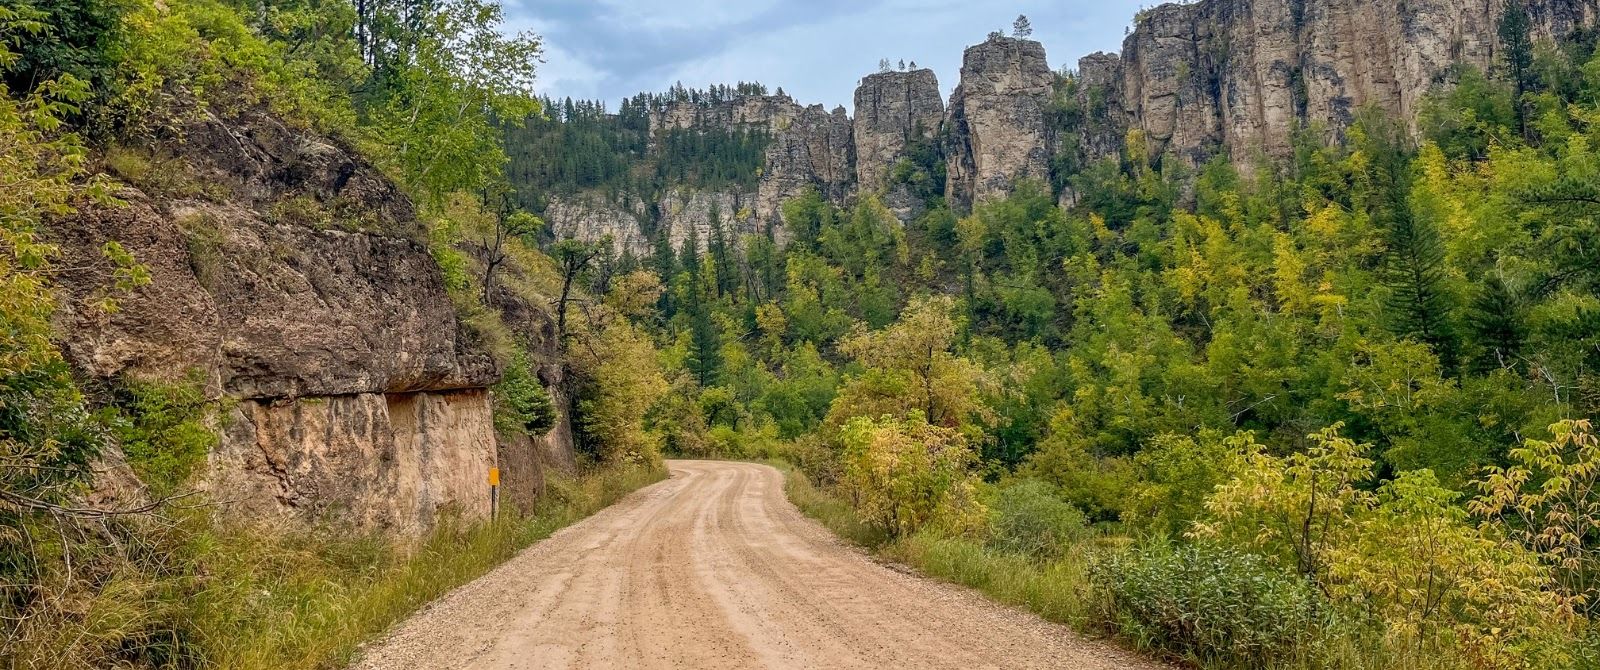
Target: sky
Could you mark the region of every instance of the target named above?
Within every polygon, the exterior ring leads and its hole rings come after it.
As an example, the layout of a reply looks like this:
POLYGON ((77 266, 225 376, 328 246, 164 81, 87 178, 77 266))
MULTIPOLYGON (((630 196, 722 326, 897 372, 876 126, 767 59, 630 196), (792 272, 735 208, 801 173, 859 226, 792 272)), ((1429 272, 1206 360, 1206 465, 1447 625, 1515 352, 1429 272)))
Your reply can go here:
POLYGON ((859 77, 877 71, 879 59, 903 60, 934 69, 946 98, 958 78, 963 50, 997 29, 1008 33, 1017 14, 1028 15, 1036 38, 1044 44, 1052 68, 1075 67, 1078 57, 1098 51, 1118 51, 1127 26, 1142 5, 1158 4, 1152 0, 741 0, 503 0, 509 31, 531 31, 543 37, 544 53, 535 86, 540 94, 556 98, 601 99, 614 111, 620 100, 640 92, 662 92, 678 81, 692 88, 757 80, 775 91, 780 86, 800 103, 850 107, 859 77))

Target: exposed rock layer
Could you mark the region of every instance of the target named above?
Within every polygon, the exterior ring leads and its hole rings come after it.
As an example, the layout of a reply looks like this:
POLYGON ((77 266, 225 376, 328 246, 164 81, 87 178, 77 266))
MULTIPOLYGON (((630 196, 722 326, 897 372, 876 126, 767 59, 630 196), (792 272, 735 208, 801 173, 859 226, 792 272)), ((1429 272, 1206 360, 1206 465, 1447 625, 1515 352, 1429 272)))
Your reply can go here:
POLYGON ((252 518, 286 517, 412 531, 427 527, 445 507, 476 517, 488 511, 485 476, 497 457, 488 387, 499 377, 495 362, 458 321, 438 264, 423 244, 413 207, 394 185, 349 150, 325 138, 283 126, 268 114, 246 112, 237 118, 197 120, 162 151, 120 161, 119 165, 149 164, 122 176, 136 184, 120 193, 126 207, 92 207, 49 228, 63 255, 57 331, 68 359, 87 377, 113 383, 129 377, 175 383, 198 379, 210 397, 229 399, 220 448, 211 457, 211 493, 252 518), (113 268, 99 253, 104 242, 118 241, 151 272, 152 283, 120 298, 120 309, 108 314, 94 305, 106 292, 113 268))
MULTIPOLYGON (((859 193, 883 193, 901 218, 914 215, 918 203, 885 178, 920 128, 941 140, 947 163, 946 199, 958 208, 1008 192, 1020 179, 1049 179, 1060 151, 1091 161, 1120 153, 1129 130, 1142 130, 1150 155, 1170 154, 1193 164, 1225 151, 1247 166, 1254 155, 1284 156, 1295 128, 1320 128, 1336 134, 1348 126, 1361 108, 1371 106, 1412 124, 1427 93, 1446 80, 1457 63, 1492 69, 1503 59, 1497 29, 1504 4, 1497 0, 1204 0, 1188 4, 1167 4, 1142 12, 1119 54, 1095 53, 1078 60, 1079 120, 1074 124, 1052 117, 1050 106, 1059 84, 1039 42, 996 36, 967 49, 958 84, 945 111, 932 70, 875 73, 862 79, 855 93, 855 119, 796 104, 786 96, 748 96, 717 104, 674 103, 651 117, 650 131, 761 128, 774 134, 754 195, 725 190, 704 197, 720 201, 736 200, 751 213, 742 231, 772 230, 783 240, 782 202, 812 186, 840 205, 859 193)), ((1536 41, 1560 39, 1600 24, 1600 0, 1525 0, 1536 41)), ((611 230, 624 219, 616 211, 580 215, 563 208, 555 217, 558 230, 611 230)), ((636 253, 644 251, 648 235, 613 235, 636 253)), ((678 242, 686 232, 646 219, 678 242)), ((668 197, 680 202, 697 197, 681 192, 668 197)))
MULTIPOLYGON (((1361 108, 1371 105, 1402 121, 1414 123, 1424 95, 1446 79, 1457 62, 1488 70, 1502 58, 1497 30, 1504 3, 1488 0, 1206 0, 1188 5, 1167 4, 1146 11, 1124 43, 1121 58, 1097 53, 1078 62, 1085 93, 1102 97, 1111 122, 1122 129, 1144 130, 1152 153, 1170 152, 1191 163, 1223 150, 1239 158, 1259 150, 1275 157, 1286 153, 1295 127, 1319 127, 1335 132, 1349 125, 1361 108)), ((1600 4, 1595 0, 1526 0, 1535 40, 1557 39, 1596 25, 1600 4)), ((1090 156, 1105 155, 1114 149, 1101 133, 1084 148, 1090 156)))
POLYGON ((936 76, 930 68, 901 72, 884 72, 869 75, 862 79, 854 94, 854 117, 853 127, 856 162, 856 183, 870 190, 882 188, 887 177, 910 143, 934 137, 942 124, 945 111, 936 76))
POLYGON ((215 495, 231 500, 235 511, 253 519, 290 518, 337 521, 411 534, 431 526, 440 513, 457 513, 469 518, 487 517, 490 503, 485 475, 496 463, 496 441, 488 392, 480 388, 461 391, 346 395, 309 398, 241 401, 233 413, 221 447, 213 456, 215 495))
POLYGON ((948 130, 951 136, 946 193, 957 204, 967 204, 1006 194, 1021 179, 1048 180, 1050 159, 1053 151, 1053 134, 1045 115, 1055 80, 1040 42, 993 36, 989 40, 966 49, 960 82, 953 93, 949 109, 948 130))

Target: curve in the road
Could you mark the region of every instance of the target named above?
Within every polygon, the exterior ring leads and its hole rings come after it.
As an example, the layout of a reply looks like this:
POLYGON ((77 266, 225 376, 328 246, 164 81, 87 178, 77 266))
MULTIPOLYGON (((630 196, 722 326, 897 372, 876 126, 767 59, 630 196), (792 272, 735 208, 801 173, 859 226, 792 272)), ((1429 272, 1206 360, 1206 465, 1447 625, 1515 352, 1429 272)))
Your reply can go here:
POLYGON ((1157 668, 1162 666, 1019 611, 999 606, 968 589, 919 578, 873 561, 798 512, 784 497, 782 474, 767 466, 734 462, 668 461, 673 478, 647 488, 529 548, 488 575, 449 594, 403 624, 363 655, 356 668, 466 668, 492 670, 531 668, 1063 668, 1157 668))

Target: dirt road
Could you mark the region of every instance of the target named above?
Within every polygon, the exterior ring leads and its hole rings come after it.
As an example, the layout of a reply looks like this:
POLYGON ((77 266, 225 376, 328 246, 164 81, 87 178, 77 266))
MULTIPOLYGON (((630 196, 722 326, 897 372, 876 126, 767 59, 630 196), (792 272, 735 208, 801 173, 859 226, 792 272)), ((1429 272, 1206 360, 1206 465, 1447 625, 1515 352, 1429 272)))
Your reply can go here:
POLYGON ((367 652, 356 668, 1073 668, 1089 670, 1163 667, 1027 614, 993 604, 972 591, 896 571, 845 545, 786 501, 781 473, 761 465, 724 462, 670 461, 671 479, 641 490, 613 506, 546 539, 484 577, 453 592, 408 621, 367 652))

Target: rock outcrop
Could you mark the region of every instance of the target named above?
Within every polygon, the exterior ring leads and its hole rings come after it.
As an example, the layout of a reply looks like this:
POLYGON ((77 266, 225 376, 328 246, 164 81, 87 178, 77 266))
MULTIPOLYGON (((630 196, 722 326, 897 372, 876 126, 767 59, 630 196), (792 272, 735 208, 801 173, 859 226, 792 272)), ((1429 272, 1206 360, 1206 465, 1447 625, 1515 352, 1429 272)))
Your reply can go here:
POLYGON ((495 361, 458 320, 439 266, 425 245, 411 203, 373 167, 334 141, 285 126, 264 112, 247 111, 226 119, 207 115, 153 154, 122 153, 123 207, 92 207, 50 226, 62 254, 57 331, 66 357, 87 378, 114 384, 129 378, 180 383, 198 379, 210 397, 225 399, 220 446, 211 456, 208 486, 216 499, 252 519, 292 518, 412 532, 423 530, 446 508, 475 518, 489 511, 484 477, 497 458, 489 386, 500 376, 495 361), (114 270, 99 249, 114 239, 148 269, 153 282, 120 298, 120 309, 109 313, 97 308, 114 270))
POLYGON ((875 191, 883 188, 890 172, 911 142, 933 138, 941 127, 945 111, 936 76, 929 68, 908 71, 875 73, 862 79, 854 94, 855 117, 853 124, 856 164, 856 182, 861 190, 875 191))
POLYGON ((772 140, 767 147, 764 167, 759 180, 752 214, 757 228, 770 228, 775 239, 782 243, 789 239, 782 220, 782 205, 813 187, 826 198, 842 201, 850 191, 854 182, 852 128, 850 119, 842 106, 827 113, 821 105, 810 105, 791 117, 781 116, 769 124, 772 140))
POLYGON ((593 241, 611 233, 616 250, 642 256, 651 252, 653 234, 667 234, 674 249, 680 248, 691 227, 697 228, 702 249, 708 239, 712 211, 719 215, 731 240, 751 233, 771 234, 781 243, 788 239, 782 218, 782 205, 812 188, 836 202, 847 198, 855 183, 851 121, 842 106, 828 112, 822 105, 801 106, 786 94, 769 95, 745 95, 717 103, 669 102, 649 116, 649 131, 653 140, 668 132, 748 131, 764 133, 767 138, 763 164, 752 188, 733 186, 712 189, 672 184, 659 197, 654 208, 622 204, 593 195, 555 199, 542 215, 558 235, 593 241))
POLYGON ((651 253, 651 239, 647 233, 647 226, 650 219, 648 209, 641 200, 618 202, 591 193, 591 195, 553 196, 541 216, 557 239, 571 238, 592 243, 610 236, 613 246, 619 254, 625 251, 641 258, 651 253))
MULTIPOLYGON (((1130 131, 1140 131, 1150 156, 1171 155, 1190 165, 1226 152, 1247 168, 1255 156, 1284 157, 1296 128, 1318 128, 1337 136, 1369 105, 1413 124, 1424 98, 1461 63, 1491 69, 1503 59, 1497 28, 1505 5, 1494 0, 1201 0, 1188 4, 1165 4, 1141 13, 1120 54, 1094 53, 1079 59, 1076 79, 1078 114, 1053 114, 1054 99, 1070 80, 1055 75, 1039 42, 996 35, 966 50, 960 77, 947 106, 942 104, 935 74, 925 68, 864 76, 855 93, 855 117, 799 105, 785 95, 748 95, 717 103, 673 102, 652 113, 648 123, 652 136, 671 131, 758 129, 772 138, 755 188, 727 188, 705 193, 682 184, 667 184, 641 228, 660 231, 679 246, 691 225, 705 237, 713 201, 734 234, 771 231, 780 242, 787 238, 781 219, 782 204, 811 187, 841 206, 860 193, 878 193, 903 222, 916 217, 925 202, 904 188, 886 188, 886 177, 913 140, 936 137, 946 163, 945 199, 958 210, 1007 193, 1023 179, 1065 181, 1051 170, 1073 170, 1091 161, 1120 154, 1130 131)), ((1600 0, 1524 0, 1536 40, 1554 40, 1600 26, 1600 0)), ((641 255, 651 235, 621 231, 632 208, 617 206, 608 211, 553 208, 555 228, 594 240, 607 231, 625 248, 641 255)), ((1064 189, 1061 202, 1074 203, 1074 194, 1064 189)))
POLYGON ((468 518, 486 518, 491 508, 484 476, 496 463, 496 440, 488 391, 482 388, 446 392, 366 393, 337 396, 241 400, 227 418, 222 446, 212 455, 212 488, 217 497, 228 500, 233 512, 256 520, 287 515, 318 521, 328 520, 412 535, 431 526, 440 513, 458 513, 468 518))
POLYGON ((1020 179, 1048 179, 1050 159, 1053 151, 1053 130, 1045 118, 1055 79, 1040 42, 994 35, 984 42, 966 49, 960 80, 951 97, 947 127, 952 142, 949 151, 947 195, 956 204, 964 205, 1007 194, 1020 179))
POLYGON ((753 209, 757 200, 757 194, 728 191, 708 191, 689 188, 673 188, 666 193, 659 204, 660 218, 658 233, 666 235, 675 252, 682 249, 692 230, 697 241, 697 248, 704 251, 712 240, 714 220, 721 226, 726 241, 736 245, 746 234, 756 234, 764 231, 763 225, 773 220, 757 218, 753 209))
MULTIPOLYGON (((1145 11, 1125 41, 1120 59, 1097 53, 1080 61, 1081 95, 1099 95, 1109 102, 1108 117, 1121 128, 1144 130, 1152 154, 1169 152, 1192 164, 1223 150, 1238 158, 1260 150, 1271 157, 1286 154, 1295 127, 1322 128, 1334 133, 1350 125, 1359 110, 1371 105, 1398 119, 1414 123, 1421 101, 1459 62, 1488 69, 1501 57, 1497 31, 1503 3, 1480 0, 1421 0, 1396 3, 1384 0, 1204 0, 1188 5, 1167 4, 1145 11)), ((1563 38, 1576 29, 1596 26, 1600 5, 1596 0, 1528 0, 1535 40, 1563 38)), ((1083 150, 1092 157, 1105 155, 1113 148, 1097 136, 1083 150)))

